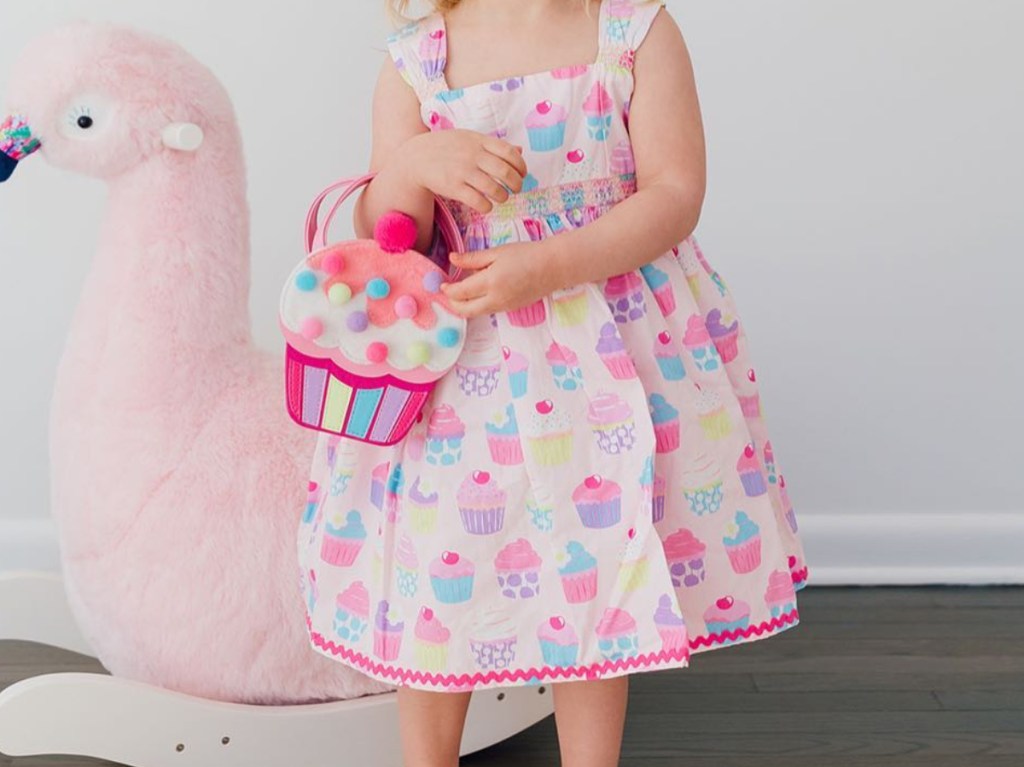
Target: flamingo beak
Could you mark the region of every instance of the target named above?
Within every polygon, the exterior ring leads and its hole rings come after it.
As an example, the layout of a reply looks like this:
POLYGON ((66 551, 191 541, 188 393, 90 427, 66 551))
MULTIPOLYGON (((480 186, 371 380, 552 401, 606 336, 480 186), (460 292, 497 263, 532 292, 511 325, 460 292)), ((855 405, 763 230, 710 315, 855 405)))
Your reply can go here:
POLYGON ((39 149, 41 145, 39 140, 33 134, 27 122, 22 116, 12 115, 0 122, 0 183, 6 181, 13 173, 17 166, 18 162, 39 149))

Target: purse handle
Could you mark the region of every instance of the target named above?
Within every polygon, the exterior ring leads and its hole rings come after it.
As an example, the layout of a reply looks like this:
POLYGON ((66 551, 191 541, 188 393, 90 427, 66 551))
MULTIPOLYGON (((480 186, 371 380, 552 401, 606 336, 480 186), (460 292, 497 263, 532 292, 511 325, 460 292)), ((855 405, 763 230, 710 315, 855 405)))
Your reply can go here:
MULTIPOLYGON (((368 173, 361 176, 342 179, 328 186, 316 197, 307 214, 305 229, 305 245, 307 254, 311 254, 316 246, 317 234, 321 234, 319 247, 328 247, 328 231, 331 223, 343 203, 356 191, 370 182, 377 173, 368 173), (329 211, 321 227, 319 224, 319 214, 325 200, 329 195, 340 188, 344 189, 329 211)), ((453 215, 441 197, 435 194, 435 215, 440 231, 446 242, 450 251, 465 253, 464 242, 453 215)), ((461 268, 456 268, 453 279, 458 280, 462 273, 461 268)))

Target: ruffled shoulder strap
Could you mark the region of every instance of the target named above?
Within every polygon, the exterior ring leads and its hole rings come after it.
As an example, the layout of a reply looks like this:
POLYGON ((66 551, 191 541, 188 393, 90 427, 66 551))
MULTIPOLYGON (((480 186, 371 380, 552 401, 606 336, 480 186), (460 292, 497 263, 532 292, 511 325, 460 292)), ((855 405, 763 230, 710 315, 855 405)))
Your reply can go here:
POLYGON ((665 0, 602 0, 600 8, 600 42, 603 58, 619 59, 623 54, 627 55, 639 48, 658 12, 665 4, 665 0))
POLYGON ((438 11, 420 19, 412 21, 387 36, 387 48, 404 80, 413 88, 421 102, 446 88, 444 78, 447 56, 447 40, 443 16, 438 11))

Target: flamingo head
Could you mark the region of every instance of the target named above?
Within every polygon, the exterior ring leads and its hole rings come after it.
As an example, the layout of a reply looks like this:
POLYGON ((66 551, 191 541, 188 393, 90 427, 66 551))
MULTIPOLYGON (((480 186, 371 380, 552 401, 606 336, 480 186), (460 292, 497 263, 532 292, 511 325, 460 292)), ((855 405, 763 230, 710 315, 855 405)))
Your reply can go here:
POLYGON ((168 163, 183 162, 199 151, 209 130, 235 123, 227 93, 209 70, 178 46, 166 40, 134 29, 110 25, 81 22, 57 28, 30 43, 16 63, 9 92, 10 116, 0 121, 0 181, 6 180, 21 161, 38 150, 54 166, 109 181, 155 158, 168 163))

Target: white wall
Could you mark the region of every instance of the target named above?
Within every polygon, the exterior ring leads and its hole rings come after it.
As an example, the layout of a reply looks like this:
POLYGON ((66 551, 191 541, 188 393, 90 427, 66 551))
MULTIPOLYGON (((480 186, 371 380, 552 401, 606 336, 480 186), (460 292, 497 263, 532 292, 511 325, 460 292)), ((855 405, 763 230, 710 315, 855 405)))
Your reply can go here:
MULTIPOLYGON (((1023 562, 1009 540, 1021 531, 1020 435, 1024 420, 1024 337, 1016 293, 1024 283, 1023 102, 1022 97, 1024 5, 1016 0, 780 0, 768 4, 755 0, 668 0, 695 58, 709 138, 711 186, 699 234, 711 262, 725 277, 739 300, 763 386, 773 440, 804 527, 809 560, 823 580, 914 580, 913 571, 970 579, 980 572, 1019 576, 1023 562), (965 571, 944 570, 945 561, 971 551, 965 571)), ((252 304, 258 338, 269 347, 278 345, 274 312, 280 284, 299 256, 299 230, 307 199, 329 179, 365 167, 369 137, 368 105, 387 27, 377 0, 299 1, 290 12, 237 13, 227 4, 195 0, 60 0, 44 4, 5 4, 0 32, 0 102, 15 53, 30 37, 57 22, 76 17, 130 22, 173 37, 213 67, 234 97, 247 147, 255 245, 252 304), (293 126, 287 153, 281 151, 281 123, 293 126)), ((47 527, 46 413, 51 382, 78 289, 87 271, 103 197, 99 185, 57 173, 35 157, 0 192, 0 257, 6 276, 0 323, 18 331, 0 336, 6 374, 0 382, 0 567, 52 563, 47 527), (41 273, 46 275, 47 295, 28 289, 41 273)))

